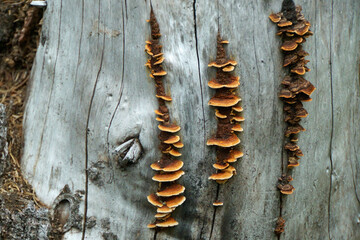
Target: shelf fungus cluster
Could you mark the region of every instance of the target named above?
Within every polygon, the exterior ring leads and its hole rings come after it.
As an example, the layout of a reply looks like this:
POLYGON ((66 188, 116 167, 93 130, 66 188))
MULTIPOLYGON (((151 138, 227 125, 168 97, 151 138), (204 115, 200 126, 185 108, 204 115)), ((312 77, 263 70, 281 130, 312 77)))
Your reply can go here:
MULTIPOLYGON (((288 153, 288 169, 299 166, 299 159, 303 154, 297 143, 298 139, 297 135, 301 132, 306 130, 300 124, 301 119, 307 117, 308 113, 303 106, 302 102, 307 102, 312 100, 310 96, 316 88, 311 83, 304 78, 304 74, 310 70, 306 65, 309 61, 304 58, 309 54, 301 48, 307 37, 314 35, 310 30, 310 22, 306 20, 301 12, 301 6, 296 6, 292 0, 284 0, 281 12, 275 14, 271 14, 269 17, 272 22, 276 23, 279 29, 277 35, 281 36, 283 41, 281 47, 284 56, 283 67, 288 68, 290 73, 281 81, 282 87, 279 96, 284 103, 285 122, 287 123, 285 134, 287 141, 284 146, 288 153)), ((278 187, 282 194, 291 194, 294 189, 290 184, 283 185, 284 176, 281 176, 278 187)))
MULTIPOLYGON (((305 130, 300 124, 301 119, 307 117, 308 113, 303 106, 303 102, 311 101, 310 95, 314 92, 315 88, 311 83, 304 78, 305 73, 311 70, 306 65, 309 61, 304 58, 310 54, 303 50, 302 45, 310 35, 314 34, 310 31, 311 23, 306 20, 301 12, 301 6, 295 6, 293 0, 284 0, 282 4, 282 8, 281 12, 269 15, 270 20, 278 25, 278 30, 277 35, 282 38, 282 42, 281 49, 283 53, 283 67, 289 69, 288 75, 281 82, 282 88, 278 97, 285 103, 283 108, 285 116, 284 120, 287 124, 285 131, 286 142, 284 148, 287 152, 288 159, 287 164, 289 170, 300 165, 298 160, 304 155, 297 144, 298 140, 298 134, 305 130)), ((293 179, 291 176, 284 173, 279 179, 277 187, 282 194, 289 195, 293 193, 295 189, 290 183, 293 179)), ((285 224, 285 220, 280 216, 276 224, 275 233, 279 235, 284 232, 285 224)))
POLYGON ((177 221, 171 217, 171 213, 187 199, 182 194, 186 188, 176 182, 185 173, 181 169, 183 166, 183 162, 177 158, 181 156, 180 150, 183 146, 179 135, 177 135, 181 127, 171 122, 169 112, 166 103, 172 100, 170 96, 165 93, 163 78, 167 73, 163 69, 162 64, 164 60, 163 52, 161 52, 162 48, 159 41, 161 36, 159 25, 152 10, 151 10, 149 23, 151 27, 151 40, 146 41, 145 51, 150 57, 146 64, 150 71, 150 77, 155 81, 156 91, 156 96, 158 100, 159 108, 155 111, 156 119, 159 123, 158 127, 160 131, 159 137, 160 143, 159 149, 162 153, 161 159, 153 163, 150 167, 157 172, 151 179, 159 183, 157 193, 150 194, 147 198, 150 203, 157 208, 157 212, 155 216, 155 221, 147 226, 148 228, 165 227, 172 227, 178 225, 177 221))
MULTIPOLYGON (((214 136, 213 136, 207 141, 207 145, 212 146, 216 146, 216 162, 212 165, 217 171, 208 178, 220 184, 224 183, 232 177, 236 173, 236 169, 229 164, 236 162, 238 158, 242 157, 244 154, 235 147, 240 143, 240 140, 236 134, 236 132, 242 132, 243 129, 240 123, 245 119, 240 115, 243 109, 239 104, 241 98, 236 95, 235 91, 240 84, 239 81, 239 77, 233 76, 232 72, 237 64, 237 62, 228 58, 223 45, 228 43, 228 41, 222 39, 219 33, 217 39, 217 53, 215 61, 209 63, 208 66, 216 68, 216 76, 208 82, 208 86, 213 89, 215 89, 215 94, 208 102, 209 105, 215 107, 215 115, 217 119, 217 130, 214 136)), ((215 206, 222 206, 223 203, 217 200, 212 204, 215 206)))

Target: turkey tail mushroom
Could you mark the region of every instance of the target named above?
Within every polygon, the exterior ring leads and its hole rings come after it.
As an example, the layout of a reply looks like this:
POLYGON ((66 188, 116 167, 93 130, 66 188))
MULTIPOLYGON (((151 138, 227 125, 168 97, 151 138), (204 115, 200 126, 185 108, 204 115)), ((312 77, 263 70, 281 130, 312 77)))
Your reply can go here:
POLYGON ((183 162, 177 158, 182 155, 178 150, 184 146, 179 135, 177 135, 181 128, 176 124, 171 122, 169 110, 166 103, 172 101, 172 97, 165 93, 164 82, 164 76, 167 74, 162 65, 165 59, 161 51, 162 47, 159 40, 161 36, 159 25, 151 8, 149 24, 151 28, 151 39, 146 42, 145 51, 150 57, 145 65, 150 71, 150 77, 154 80, 156 88, 156 96, 159 107, 155 111, 156 119, 159 123, 158 128, 161 131, 158 137, 160 141, 159 149, 162 154, 161 159, 153 163, 150 167, 157 172, 151 179, 159 183, 157 192, 149 195, 147 198, 148 202, 157 208, 157 212, 155 215, 155 221, 147 226, 150 228, 163 228, 176 226, 178 223, 175 219, 171 217, 171 213, 186 200, 185 196, 181 195, 185 191, 185 187, 176 182, 179 178, 185 174, 181 169, 183 166, 183 162))
MULTIPOLYGON (((207 144, 209 146, 216 146, 216 162, 212 165, 217 171, 208 178, 211 180, 215 180, 217 183, 222 184, 229 180, 232 176, 236 174, 236 169, 229 164, 236 162, 238 158, 242 157, 243 153, 235 148, 241 142, 235 132, 243 132, 240 122, 244 121, 244 118, 240 115, 243 109, 239 104, 241 98, 235 94, 235 90, 240 84, 239 77, 233 76, 232 72, 237 64, 237 62, 228 58, 225 49, 223 45, 229 43, 228 41, 222 39, 218 32, 217 39, 217 53, 215 61, 210 62, 207 66, 216 68, 216 76, 208 82, 208 86, 215 90, 215 94, 208 102, 209 105, 215 107, 215 115, 217 119, 217 130, 215 135, 208 139, 207 144)), ((213 206, 221 206, 224 204, 218 200, 213 203, 213 206)))
MULTIPOLYGON (((314 35, 310 30, 311 24, 305 18, 301 11, 301 6, 295 6, 294 0, 283 0, 281 12, 277 13, 273 13, 269 15, 270 20, 278 26, 278 31, 276 35, 280 36, 282 39, 281 49, 283 54, 283 61, 282 66, 288 69, 288 74, 281 82, 282 88, 278 96, 284 103, 283 111, 285 116, 284 120, 287 125, 284 134, 286 138, 284 148, 287 152, 287 167, 289 170, 300 165, 298 160, 304 155, 297 144, 298 140, 298 134, 306 130, 300 124, 302 118, 307 117, 308 113, 303 106, 302 102, 312 101, 310 96, 316 89, 311 82, 307 81, 303 76, 311 70, 305 65, 310 62, 304 58, 310 54, 303 50, 302 45, 310 35, 314 35)), ((292 177, 284 173, 279 179, 278 188, 282 194, 287 195, 292 194, 295 189, 289 182, 292 181, 292 177)), ((285 221, 280 217, 275 230, 276 234, 280 234, 284 231, 285 221)))

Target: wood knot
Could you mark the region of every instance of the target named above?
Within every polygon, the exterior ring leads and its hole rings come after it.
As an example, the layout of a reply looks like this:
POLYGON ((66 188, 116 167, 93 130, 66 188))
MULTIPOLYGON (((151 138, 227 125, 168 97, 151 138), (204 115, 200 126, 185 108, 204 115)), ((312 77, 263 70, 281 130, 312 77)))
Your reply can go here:
POLYGON ((129 165, 137 163, 143 152, 143 149, 141 144, 138 138, 132 138, 122 143, 114 149, 113 154, 113 159, 114 159, 118 162, 119 166, 123 168, 129 165))

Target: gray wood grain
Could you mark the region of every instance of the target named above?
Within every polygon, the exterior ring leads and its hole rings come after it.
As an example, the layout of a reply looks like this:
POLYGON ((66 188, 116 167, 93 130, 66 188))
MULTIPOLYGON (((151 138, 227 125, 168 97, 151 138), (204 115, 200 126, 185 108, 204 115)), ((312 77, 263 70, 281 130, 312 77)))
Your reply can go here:
MULTIPOLYGON (((67 183, 72 191, 85 190, 79 213, 96 219, 96 226, 81 231, 74 229, 65 234, 65 239, 100 239, 112 234, 120 239, 276 239, 273 230, 280 211, 280 194, 276 188, 277 178, 281 175, 284 121, 281 101, 277 98, 281 79, 286 73, 281 64, 280 40, 276 35, 276 26, 267 19, 269 14, 280 10, 282 2, 273 0, 185 1, 152 0, 152 4, 161 28, 166 71, 165 86, 174 100, 169 106, 172 117, 182 127, 181 134, 185 146, 182 150, 185 174, 180 181, 186 188, 186 202, 176 210, 174 216, 180 226, 155 233, 145 227, 152 221, 155 210, 146 200, 147 195, 155 191, 157 184, 151 180, 153 173, 149 165, 159 157, 156 121, 153 110, 157 108, 153 82, 144 66, 147 57, 143 50, 145 40, 149 39, 149 25, 144 21, 149 18, 150 2, 141 0, 123 1, 106 0, 67 1, 49 1, 45 14, 41 40, 34 65, 24 124, 25 140, 22 168, 26 177, 32 184, 40 199, 50 206, 67 183), (216 72, 206 66, 216 55, 216 34, 219 28, 224 38, 230 41, 227 52, 239 63, 234 73, 240 76, 239 94, 243 100, 245 122, 240 137, 244 156, 236 165, 237 175, 219 189, 219 198, 226 203, 215 211, 211 204, 216 198, 217 185, 206 178, 213 172, 211 165, 215 160, 214 148, 206 147, 206 140, 216 131, 215 110, 206 104, 215 92, 207 87, 207 82, 216 72), (120 167, 117 147, 131 138, 140 142, 142 152, 139 158, 120 167)), ((293 171, 295 194, 282 198, 282 213, 286 221, 286 230, 280 239, 360 239, 359 221, 360 207, 359 116, 360 93, 359 78, 360 2, 355 0, 335 1, 298 0, 315 33, 303 46, 309 53, 309 67, 313 70, 304 76, 317 87, 312 102, 304 104, 310 115, 302 122, 307 131, 301 134, 299 144, 305 155, 301 160, 300 166, 293 171)))

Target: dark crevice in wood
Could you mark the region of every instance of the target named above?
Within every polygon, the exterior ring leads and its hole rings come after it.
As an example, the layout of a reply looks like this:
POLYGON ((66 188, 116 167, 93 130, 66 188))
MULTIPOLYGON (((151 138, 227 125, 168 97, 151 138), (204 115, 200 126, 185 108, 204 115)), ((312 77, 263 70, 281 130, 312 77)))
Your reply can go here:
POLYGON ((156 228, 154 231, 154 236, 153 240, 156 240, 158 231, 156 228))
POLYGON ((110 155, 110 146, 109 139, 110 129, 114 118, 119 106, 120 106, 121 101, 124 87, 124 78, 125 60, 125 45, 126 43, 125 28, 124 9, 122 5, 122 33, 123 37, 122 41, 123 45, 122 52, 122 70, 120 88, 120 94, 119 99, 115 108, 115 109, 112 114, 107 130, 107 135, 106 139, 108 154, 109 157, 110 155))
MULTIPOLYGON (((204 101, 202 85, 201 73, 200 62, 199 51, 198 42, 197 27, 196 8, 196 0, 194 0, 193 3, 193 12, 194 28, 195 42, 197 61, 198 71, 199 75, 200 87, 201 98, 203 117, 203 124, 204 138, 204 142, 203 146, 206 146, 206 137, 205 118, 204 101)), ((212 222, 209 239, 211 239, 216 215, 216 208, 215 206, 212 221, 212 222)), ((218 198, 219 188, 219 184, 217 187, 216 199, 218 198)), ((219 16, 217 20, 218 26, 219 29, 219 16)), ((204 150, 203 156, 205 157, 205 147, 204 150)), ((219 11, 219 6, 218 8, 218 13, 219 11)))
POLYGON ((82 42, 83 31, 84 21, 84 0, 82 0, 82 5, 81 26, 79 42, 78 59, 77 64, 75 72, 74 86, 73 89, 73 96, 75 96, 76 82, 77 82, 78 74, 78 69, 81 61, 79 60, 82 58, 80 58, 82 42))
MULTIPOLYGON (((358 193, 357 182, 358 169, 358 164, 360 164, 360 161, 357 149, 357 145, 353 144, 354 153, 355 157, 355 172, 351 163, 351 167, 353 179, 353 185, 355 193, 356 198, 359 204, 360 202, 360 197, 358 193)), ((357 61, 358 71, 358 82, 356 87, 355 87, 357 91, 355 91, 354 96, 355 94, 354 100, 358 107, 358 95, 360 98, 360 42, 359 40, 358 50, 359 48, 358 63, 357 61)), ((357 123, 358 125, 358 120, 356 117, 356 113, 357 112, 353 111, 352 122, 352 129, 356 129, 357 123)), ((356 143, 358 138, 357 133, 355 130, 354 134, 354 138, 353 142, 356 143)))
MULTIPOLYGON (((34 167, 33 175, 35 175, 36 171, 37 164, 39 160, 40 154, 42 151, 42 146, 45 128, 47 124, 48 116, 50 108, 50 106, 52 98, 53 91, 55 79, 56 66, 57 64, 59 50, 60 44, 61 27, 62 5, 62 0, 60 3, 60 14, 59 19, 58 38, 57 47, 55 60, 53 70, 53 74, 51 86, 49 96, 49 100, 46 111, 44 124, 43 124, 40 141, 39 148, 37 156, 37 159, 35 164, 34 167)), ((42 77, 44 66, 44 61, 43 63, 41 75, 42 77)), ((45 60, 46 52, 45 50, 44 52, 44 59, 42 60, 45 60)))
POLYGON ((126 19, 128 19, 127 5, 127 0, 125 0, 125 11, 126 19))
POLYGON ((334 98, 333 89, 333 39, 333 32, 334 34, 333 27, 333 0, 331 2, 331 23, 330 44, 330 72, 331 92, 331 124, 330 145, 330 153, 329 151, 330 159, 330 167, 329 186, 328 207, 328 234, 329 240, 331 239, 331 226, 330 228, 331 221, 330 216, 331 218, 331 203, 332 185, 333 165, 332 149, 333 147, 333 140, 334 134, 333 136, 334 128, 334 101, 333 96, 334 98))
MULTIPOLYGON (((82 234, 82 238, 80 239, 85 240, 86 226, 87 213, 88 205, 88 184, 89 186, 88 167, 89 163, 88 158, 88 140, 89 128, 88 130, 90 120, 90 116, 93 102, 97 85, 100 73, 102 68, 104 55, 105 45, 105 32, 103 35, 103 39, 102 50, 99 68, 95 81, 90 101, 89 106, 87 117, 85 132, 85 189, 84 208, 83 225, 82 234)), ((100 5, 101 1, 99 1, 99 5, 98 20, 100 24, 100 9, 101 11, 100 5)))
MULTIPOLYGON (((358 191, 356 183, 356 173, 354 171, 352 164, 350 164, 351 169, 352 171, 352 175, 353 183, 354 191, 356 198, 358 202, 359 204, 360 202, 360 198, 358 194, 358 191)), ((354 162, 360 163, 360 159, 359 159, 357 154, 356 147, 357 146, 353 145, 355 155, 355 159, 356 161, 354 162)))
MULTIPOLYGON (((197 64, 199 76, 200 90, 201 98, 201 102, 203 118, 203 124, 204 138, 204 142, 203 146, 206 146, 206 142, 205 119, 204 100, 203 94, 201 74, 200 61, 198 43, 197 28, 196 9, 196 0, 194 0, 193 5, 193 13, 194 25, 195 43, 197 60, 197 64)), ((204 158, 205 156, 205 148, 203 148, 204 150, 204 158)))
MULTIPOLYGON (((213 217, 212 219, 212 223, 211 227, 209 240, 213 239, 212 238, 212 236, 215 224, 216 215, 216 211, 218 207, 214 207, 213 217)), ((216 200, 217 200, 219 195, 220 189, 220 184, 217 184, 216 200)))

